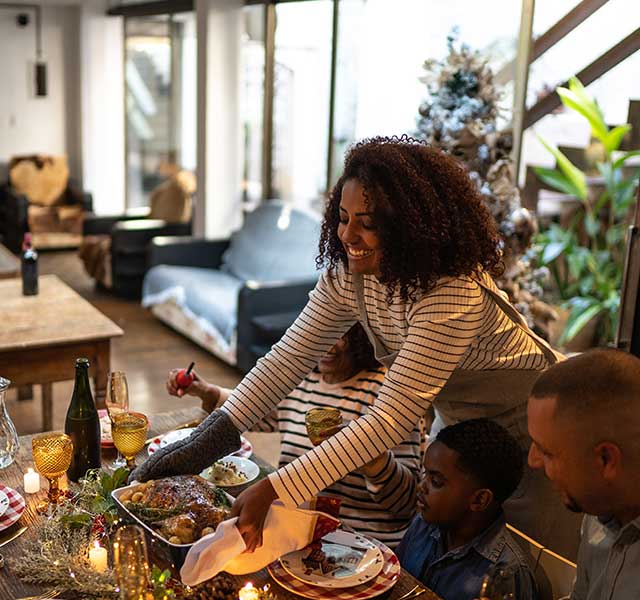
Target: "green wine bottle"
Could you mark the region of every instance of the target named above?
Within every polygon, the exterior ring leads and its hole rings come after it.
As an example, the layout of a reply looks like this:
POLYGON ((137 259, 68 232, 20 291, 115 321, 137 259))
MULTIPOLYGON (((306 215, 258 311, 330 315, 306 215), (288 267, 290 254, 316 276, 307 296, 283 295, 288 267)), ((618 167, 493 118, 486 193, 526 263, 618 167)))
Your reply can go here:
POLYGON ((70 436, 73 442, 73 455, 70 467, 67 472, 69 479, 77 481, 84 476, 87 470, 101 467, 101 439, 99 418, 90 389, 88 373, 89 365, 89 360, 85 358, 77 358, 75 365, 75 383, 72 398, 66 415, 65 426, 65 433, 70 436))

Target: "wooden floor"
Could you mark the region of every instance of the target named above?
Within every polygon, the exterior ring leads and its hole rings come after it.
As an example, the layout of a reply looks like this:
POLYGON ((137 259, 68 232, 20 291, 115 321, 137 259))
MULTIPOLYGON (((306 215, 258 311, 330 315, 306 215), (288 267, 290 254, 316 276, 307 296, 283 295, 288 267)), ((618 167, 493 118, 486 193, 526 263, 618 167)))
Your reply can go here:
MULTIPOLYGON (((40 252, 39 269, 41 274, 56 274, 124 330, 124 335, 112 341, 112 370, 125 370, 129 384, 131 409, 147 413, 163 411, 182 405, 199 405, 199 400, 189 397, 178 399, 167 395, 164 385, 167 373, 171 368, 187 366, 191 360, 196 362, 196 370, 208 380, 232 388, 241 379, 238 372, 157 320, 137 302, 124 300, 95 289, 92 281, 85 273, 75 251, 40 252)), ((7 409, 20 435, 41 431, 40 392, 39 385, 34 387, 34 400, 19 401, 15 390, 10 390, 7 409)), ((63 428, 66 411, 72 393, 73 381, 53 384, 54 399, 53 420, 55 429, 63 428)))

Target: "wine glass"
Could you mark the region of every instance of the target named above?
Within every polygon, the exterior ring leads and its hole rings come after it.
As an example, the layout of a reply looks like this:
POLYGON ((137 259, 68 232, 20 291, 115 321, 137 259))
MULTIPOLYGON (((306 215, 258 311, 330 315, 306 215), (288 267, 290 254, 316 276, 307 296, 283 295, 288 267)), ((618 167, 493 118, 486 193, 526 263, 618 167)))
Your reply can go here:
POLYGON ((48 511, 50 506, 57 504, 61 493, 58 484, 58 480, 70 467, 73 451, 73 443, 69 436, 60 432, 39 434, 32 439, 32 453, 35 465, 38 471, 48 480, 49 484, 47 499, 38 503, 36 509, 40 514, 48 511))
MULTIPOLYGON (((115 415, 120 414, 127 411, 129 407, 129 399, 127 379, 124 372, 120 371, 114 371, 109 374, 108 378, 105 402, 110 419, 112 423, 115 415)), ((110 468, 114 470, 127 464, 118 449, 117 458, 111 463, 110 468)))
POLYGON ((136 525, 125 525, 116 531, 113 544, 114 564, 114 570, 121 600, 144 600, 148 582, 148 573, 149 569, 146 543, 142 529, 136 525))
POLYGON ((135 467, 135 457, 145 446, 148 423, 146 416, 141 413, 127 413, 115 414, 112 423, 112 435, 115 446, 122 453, 125 458, 127 468, 133 470, 135 467))

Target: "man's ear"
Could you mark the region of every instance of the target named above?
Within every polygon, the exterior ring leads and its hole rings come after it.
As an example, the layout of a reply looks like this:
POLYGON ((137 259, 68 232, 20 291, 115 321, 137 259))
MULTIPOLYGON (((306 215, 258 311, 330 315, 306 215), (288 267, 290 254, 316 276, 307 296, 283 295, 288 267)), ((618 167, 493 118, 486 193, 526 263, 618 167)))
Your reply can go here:
POLYGON ((622 464, 622 453, 618 445, 614 443, 605 441, 597 445, 594 450, 596 460, 601 471, 602 477, 606 480, 612 480, 618 475, 622 464))
POLYGON ((494 494, 491 490, 484 488, 475 491, 472 496, 469 507, 471 511, 478 512, 485 511, 492 502, 494 498, 494 494))

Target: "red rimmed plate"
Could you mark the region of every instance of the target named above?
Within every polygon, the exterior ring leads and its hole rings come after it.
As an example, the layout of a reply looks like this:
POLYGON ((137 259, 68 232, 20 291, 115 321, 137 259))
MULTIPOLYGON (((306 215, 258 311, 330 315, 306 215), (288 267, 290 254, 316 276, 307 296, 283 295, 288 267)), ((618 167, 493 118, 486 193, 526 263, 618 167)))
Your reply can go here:
POLYGON ((277 583, 290 592, 314 600, 368 600, 386 592, 396 584, 400 576, 401 570, 399 562, 393 551, 379 541, 368 538, 378 546, 382 552, 384 564, 382 569, 376 578, 362 584, 347 588, 340 588, 334 589, 312 585, 296 578, 285 570, 279 560, 275 561, 268 566, 269 573, 277 583))
MULTIPOLYGON (((148 449, 149 456, 161 448, 165 446, 185 438, 189 436, 194 429, 195 428, 184 428, 186 429, 174 430, 163 435, 155 437, 149 444, 148 449)), ((241 446, 239 450, 229 455, 232 456, 238 456, 244 458, 249 458, 253 452, 252 444, 244 436, 240 436, 241 442, 241 446)))
POLYGON ((13 489, 0 483, 0 490, 5 493, 9 500, 8 508, 0 518, 0 530, 3 530, 11 526, 18 521, 25 508, 25 501, 20 493, 13 489))

